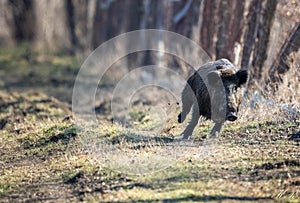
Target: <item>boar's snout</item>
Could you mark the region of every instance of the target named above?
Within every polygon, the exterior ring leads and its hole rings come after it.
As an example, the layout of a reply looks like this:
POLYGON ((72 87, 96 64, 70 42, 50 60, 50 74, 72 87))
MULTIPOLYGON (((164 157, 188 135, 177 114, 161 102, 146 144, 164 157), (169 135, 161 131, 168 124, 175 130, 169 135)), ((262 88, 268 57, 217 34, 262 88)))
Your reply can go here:
POLYGON ((228 112, 230 113, 227 113, 226 118, 226 120, 233 121, 234 121, 238 118, 236 114, 237 113, 232 112, 228 112))

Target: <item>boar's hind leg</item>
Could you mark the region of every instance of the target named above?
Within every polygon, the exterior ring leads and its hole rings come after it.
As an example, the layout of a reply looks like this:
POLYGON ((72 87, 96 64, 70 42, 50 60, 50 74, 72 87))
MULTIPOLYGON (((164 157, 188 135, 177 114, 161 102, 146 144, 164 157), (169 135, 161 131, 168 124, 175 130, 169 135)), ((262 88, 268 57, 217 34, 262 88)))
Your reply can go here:
POLYGON ((215 124, 210 133, 210 134, 212 137, 216 137, 219 133, 221 130, 223 123, 215 123, 215 124))
POLYGON ((196 102, 193 106, 192 118, 191 119, 188 125, 184 131, 183 130, 182 136, 183 134, 183 139, 185 139, 190 138, 188 137, 192 135, 194 129, 198 123, 198 121, 200 117, 198 105, 196 102))
POLYGON ((187 85, 184 89, 182 95, 182 110, 180 114, 178 116, 178 122, 180 123, 184 122, 184 119, 185 121, 187 115, 190 111, 191 107, 193 104, 194 103, 193 98, 192 92, 189 86, 187 85))

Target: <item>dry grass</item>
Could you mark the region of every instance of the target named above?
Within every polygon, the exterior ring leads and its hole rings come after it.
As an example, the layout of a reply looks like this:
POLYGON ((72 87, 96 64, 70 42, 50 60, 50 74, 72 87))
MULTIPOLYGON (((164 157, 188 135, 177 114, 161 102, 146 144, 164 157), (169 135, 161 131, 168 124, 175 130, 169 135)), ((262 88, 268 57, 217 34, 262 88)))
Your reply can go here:
POLYGON ((14 109, 9 112, 1 111, 1 117, 9 120, 1 132, 1 176, 0 180, 1 192, 1 202, 41 201, 50 202, 54 200, 58 202, 73 201, 101 202, 162 201, 240 201, 272 202, 277 201, 297 202, 299 198, 299 179, 300 155, 297 142, 293 140, 288 140, 288 136, 298 131, 298 123, 293 122, 263 119, 259 121, 245 121, 246 117, 238 122, 227 124, 221 137, 215 140, 203 140, 202 136, 208 132, 210 123, 205 122, 197 128, 194 142, 174 143, 172 138, 181 130, 175 122, 169 121, 168 126, 175 126, 172 130, 173 136, 169 133, 155 137, 151 140, 141 140, 137 141, 136 137, 131 137, 123 126, 112 124, 103 118, 98 129, 93 129, 90 135, 104 136, 109 145, 120 151, 111 151, 110 147, 104 154, 103 148, 99 151, 95 150, 89 151, 98 154, 89 153, 81 142, 84 135, 82 131, 77 131, 71 121, 65 118, 70 113, 62 104, 42 94, 36 93, 28 93, 22 94, 1 92, 1 99, 7 104, 13 105, 14 109), (31 102, 40 107, 25 115, 19 110, 26 106, 30 106, 31 102), (137 161, 128 165, 124 163, 132 160, 137 161), (143 175, 133 175, 137 173, 147 173, 143 175), (104 162, 105 157, 109 162, 104 162))
MULTIPOLYGON (((295 105, 299 103, 299 84, 296 79, 292 81, 287 74, 280 95, 261 94, 265 97, 256 103, 253 108, 249 108, 252 96, 249 96, 241 110, 239 121, 225 124, 222 135, 216 139, 204 139, 212 124, 208 121, 201 122, 196 129, 192 141, 181 142, 175 139, 185 127, 177 124, 176 119, 179 108, 172 96, 160 109, 166 112, 166 122, 161 133, 153 135, 141 132, 135 129, 151 129, 157 125, 153 120, 157 119, 160 112, 150 110, 156 107, 154 103, 136 102, 129 111, 128 120, 131 125, 112 124, 108 109, 104 115, 98 115, 99 122, 97 127, 90 129, 83 128, 73 120, 69 105, 45 94, 35 91, 19 93, 15 91, 0 91, 0 202, 144 202, 230 202, 234 201, 257 202, 300 202, 299 184, 300 180, 299 121, 299 108, 295 105)), ((69 65, 61 65, 62 72, 55 74, 63 76, 69 65)), ((22 78, 22 71, 16 67, 17 78, 22 78)), ((5 87, 12 77, 6 78, 2 76, 5 87)), ((296 67, 288 75, 295 76, 296 67)), ((25 68, 25 79, 29 69, 25 68)), ((154 95, 161 95, 160 91, 154 95)), ((107 104, 103 108, 111 107, 107 104)), ((39 72, 38 77, 44 74, 39 72)))
POLYGON ((300 75, 299 71, 300 63, 299 56, 300 58, 300 51, 296 52, 298 53, 293 53, 289 56, 289 60, 285 63, 289 64, 290 70, 281 77, 282 82, 277 84, 277 91, 275 92, 270 88, 275 86, 272 84, 268 87, 263 87, 257 84, 249 88, 248 95, 246 99, 247 106, 252 108, 243 108, 241 114, 244 121, 255 121, 271 120, 284 121, 299 122, 300 114, 300 82, 300 75))
POLYGON ((282 78, 282 82, 279 86, 278 92, 276 96, 276 98, 280 101, 293 104, 299 104, 300 102, 300 97, 299 99, 300 91, 300 83, 299 85, 300 79, 300 75, 299 71, 300 65, 300 49, 298 52, 294 52, 290 55, 288 61, 285 63, 289 63, 290 69, 282 78))

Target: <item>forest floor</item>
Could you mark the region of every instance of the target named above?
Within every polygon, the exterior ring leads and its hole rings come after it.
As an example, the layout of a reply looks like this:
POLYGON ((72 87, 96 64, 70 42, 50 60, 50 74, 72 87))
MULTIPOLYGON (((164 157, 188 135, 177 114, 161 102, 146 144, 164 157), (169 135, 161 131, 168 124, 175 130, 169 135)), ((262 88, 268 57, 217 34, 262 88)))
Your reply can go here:
MULTIPOLYGON (((115 170, 107 164, 96 160, 84 147, 82 141, 83 133, 73 121, 71 109, 71 101, 73 84, 79 67, 78 63, 72 57, 60 56, 35 60, 24 50, 6 50, 0 50, 0 136, 0 202, 186 202, 300 202, 300 145, 299 118, 294 120, 283 119, 276 116, 256 121, 243 119, 225 126, 222 135, 208 143, 204 136, 208 133, 211 123, 205 122, 197 127, 192 141, 186 141, 180 149, 184 154, 175 158, 166 166, 162 164, 161 168, 147 173, 136 174, 131 171, 144 171, 148 169, 127 168, 115 170), (205 151, 203 146, 208 146, 205 151)), ((118 148, 123 148, 128 154, 154 154, 174 141, 174 137, 178 136, 182 130, 175 120, 169 123, 163 134, 158 136, 149 143, 130 139, 123 128, 112 123, 110 117, 106 115, 99 115, 102 124, 92 132, 104 137, 109 144, 118 148)), ((138 117, 139 113, 132 116, 138 117)), ((132 167, 138 166, 133 163, 132 167)))

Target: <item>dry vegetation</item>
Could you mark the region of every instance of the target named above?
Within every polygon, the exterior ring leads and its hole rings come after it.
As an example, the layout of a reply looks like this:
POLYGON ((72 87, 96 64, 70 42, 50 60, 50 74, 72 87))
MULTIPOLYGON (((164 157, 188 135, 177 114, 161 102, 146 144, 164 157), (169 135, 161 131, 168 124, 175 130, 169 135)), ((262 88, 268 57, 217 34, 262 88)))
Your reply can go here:
MULTIPOLYGON (((234 201, 251 202, 300 202, 300 158, 299 143, 300 139, 299 118, 299 76, 298 70, 300 61, 294 60, 294 68, 285 77, 277 95, 272 95, 261 91, 248 93, 242 108, 239 121, 227 124, 219 138, 208 140, 203 137, 209 132, 210 122, 204 121, 199 125, 194 134, 194 141, 182 142, 173 139, 183 130, 176 122, 176 115, 180 109, 175 105, 169 105, 168 113, 174 111, 168 119, 162 133, 149 140, 143 140, 141 136, 120 125, 112 125, 108 110, 99 116, 99 126, 90 131, 89 138, 101 138, 106 140, 106 146, 110 146, 105 153, 97 147, 92 150, 83 146, 82 141, 87 134, 75 124, 72 118, 69 103, 59 101, 50 95, 67 101, 78 66, 71 58, 63 56, 36 61, 30 64, 24 60, 24 52, 1 50, 1 69, 0 74, 2 90, 0 96, 0 202, 170 202, 230 202, 234 201), (136 163, 125 164, 133 153, 136 163), (148 169, 152 173, 145 173, 148 169), (117 156, 112 152, 118 152, 117 156)), ((129 119, 136 125, 148 128, 153 124, 148 111, 151 106, 138 104, 132 108, 129 119)), ((109 108, 108 104, 103 104, 103 108, 109 108)))
MULTIPOLYGON (((277 70, 281 57, 277 57, 300 19, 300 0, 279 0, 275 12, 274 1, 198 1, 123 1, 68 1, 9 1, 0 1, 1 46, 0 51, 0 202, 173 202, 300 202, 300 65, 300 54, 299 45, 290 44, 299 50, 288 54, 284 59, 290 70, 279 76, 282 83, 265 85, 272 69, 277 70), (157 28, 173 31, 195 40, 213 57, 230 57, 239 67, 244 59, 250 60, 244 65, 253 75, 237 120, 224 126, 222 134, 217 138, 206 138, 213 123, 202 120, 196 128, 192 140, 184 141, 177 139, 187 123, 180 125, 176 121, 180 108, 174 95, 157 88, 147 87, 131 97, 131 106, 128 110, 124 124, 116 123, 111 111, 111 102, 114 88, 127 72, 147 62, 166 66, 170 64, 186 78, 193 70, 181 59, 175 62, 173 55, 156 52, 150 53, 142 52, 127 55, 111 66, 99 84, 96 100, 97 125, 85 126, 73 119, 71 108, 73 86, 80 64, 75 56, 65 55, 65 51, 83 57, 101 43, 121 33, 144 28, 157 28), (178 22, 174 21, 186 5, 190 7, 178 22), (270 17, 273 10, 275 14, 273 23, 270 17), (14 48, 4 47, 3 46, 15 44, 14 48), (57 49, 62 51, 51 56, 57 49)), ((181 53, 196 61, 200 60, 199 53, 194 54, 180 45, 179 49, 189 53, 181 53)), ((167 78, 169 74, 148 72, 144 76, 167 78)), ((168 81, 172 81, 175 90, 182 88, 182 84, 170 77, 168 81)), ((115 47, 126 50, 125 46, 115 47)))

